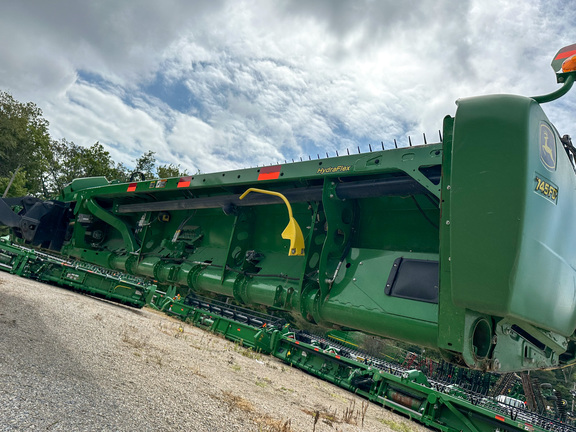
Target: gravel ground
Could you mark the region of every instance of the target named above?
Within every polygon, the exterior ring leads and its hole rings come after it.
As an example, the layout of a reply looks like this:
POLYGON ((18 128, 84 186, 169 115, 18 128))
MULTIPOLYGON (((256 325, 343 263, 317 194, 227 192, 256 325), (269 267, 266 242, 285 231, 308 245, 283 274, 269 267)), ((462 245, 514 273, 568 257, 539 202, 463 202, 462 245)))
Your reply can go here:
POLYGON ((376 405, 370 403, 363 417, 362 413, 363 401, 352 394, 288 366, 274 358, 257 354, 216 336, 149 309, 137 310, 0 272, 0 431, 234 431, 268 431, 272 432, 321 431, 427 431, 423 427, 376 405), (352 419, 346 421, 345 412, 353 412, 352 419), (317 411, 320 415, 315 426, 314 415, 317 411))

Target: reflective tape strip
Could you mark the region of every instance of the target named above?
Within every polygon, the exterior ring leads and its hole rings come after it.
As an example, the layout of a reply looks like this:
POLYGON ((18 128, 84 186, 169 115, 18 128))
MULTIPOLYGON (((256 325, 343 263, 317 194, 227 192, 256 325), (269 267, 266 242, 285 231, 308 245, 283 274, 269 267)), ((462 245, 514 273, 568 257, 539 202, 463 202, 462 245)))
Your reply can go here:
POLYGON ((191 176, 187 176, 185 177, 181 177, 177 185, 177 188, 185 187, 189 187, 191 183, 192 178, 191 176))
POLYGON ((278 179, 280 175, 281 167, 281 165, 275 165, 277 166, 273 166, 265 167, 261 168, 259 173, 258 180, 258 181, 265 180, 269 180, 278 179))

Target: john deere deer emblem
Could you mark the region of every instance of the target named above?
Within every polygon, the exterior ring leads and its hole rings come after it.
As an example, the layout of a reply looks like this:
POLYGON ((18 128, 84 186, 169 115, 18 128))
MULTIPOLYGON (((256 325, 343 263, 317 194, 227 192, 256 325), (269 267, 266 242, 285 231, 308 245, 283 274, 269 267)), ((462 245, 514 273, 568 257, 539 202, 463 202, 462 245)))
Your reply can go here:
POLYGON ((540 141, 539 145, 540 151, 540 158, 545 167, 552 171, 556 170, 556 142, 554 134, 550 127, 547 124, 543 123, 540 126, 540 141))

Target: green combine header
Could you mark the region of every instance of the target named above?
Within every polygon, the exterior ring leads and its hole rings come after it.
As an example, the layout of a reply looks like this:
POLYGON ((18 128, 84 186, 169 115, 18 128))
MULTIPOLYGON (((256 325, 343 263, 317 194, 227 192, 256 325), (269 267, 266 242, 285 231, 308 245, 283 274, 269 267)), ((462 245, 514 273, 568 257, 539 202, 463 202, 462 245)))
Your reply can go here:
POLYGON ((0 200, 0 222, 11 227, 14 240, 100 266, 155 280, 160 288, 175 287, 180 295, 213 293, 230 297, 244 305, 264 305, 271 309, 287 311, 312 323, 343 330, 351 329, 439 349, 445 359, 468 368, 502 372, 554 367, 574 361, 576 317, 576 225, 572 224, 576 207, 575 149, 567 135, 562 136, 549 121, 540 105, 566 93, 574 82, 576 44, 559 51, 552 64, 562 88, 555 93, 537 97, 497 95, 458 99, 455 117, 445 117, 440 142, 420 146, 375 150, 368 153, 185 177, 117 183, 102 177, 77 179, 64 188, 58 200, 42 202, 30 197, 0 200))

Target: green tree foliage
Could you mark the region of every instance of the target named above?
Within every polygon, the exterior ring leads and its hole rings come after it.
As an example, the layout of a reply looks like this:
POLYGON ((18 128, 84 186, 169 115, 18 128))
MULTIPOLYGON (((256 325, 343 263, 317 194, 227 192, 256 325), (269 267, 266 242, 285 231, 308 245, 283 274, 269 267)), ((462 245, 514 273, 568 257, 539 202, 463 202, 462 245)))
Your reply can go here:
POLYGON ((167 165, 161 165, 157 167, 157 178, 165 178, 176 177, 187 176, 188 174, 186 171, 181 169, 180 165, 169 164, 167 165))
POLYGON ((180 165, 170 164, 161 165, 156 167, 155 151, 148 151, 139 158, 135 160, 135 165, 134 172, 140 172, 144 175, 146 179, 157 178, 166 178, 184 176, 188 175, 186 171, 181 169, 180 165))
POLYGON ((116 163, 102 145, 98 142, 89 147, 80 146, 65 139, 58 141, 51 139, 48 133, 49 122, 42 117, 42 111, 32 102, 24 104, 15 100, 9 93, 0 91, 0 195, 4 192, 12 177, 16 173, 7 196, 19 196, 30 194, 45 198, 55 195, 64 186, 75 178, 99 176, 104 176, 109 180, 128 181, 132 173, 137 171, 143 173, 146 179, 175 177, 188 175, 179 165, 169 164, 157 166, 155 152, 148 151, 134 161, 135 167, 132 171, 121 163, 116 163))
POLYGON ((125 181, 128 174, 128 170, 123 164, 114 162, 109 152, 98 142, 89 147, 80 146, 63 139, 60 141, 53 141, 48 152, 44 157, 50 161, 49 166, 43 178, 43 183, 45 186, 45 190, 58 191, 65 185, 76 178, 85 177, 104 176, 110 180, 116 180, 125 181))
POLYGON ((139 158, 137 160, 136 158, 134 171, 142 173, 145 177, 147 179, 155 178, 154 172, 155 162, 155 152, 149 151, 145 153, 139 158))
MULTIPOLYGON (((24 170, 20 169, 16 174, 6 196, 9 197, 15 197, 28 195, 29 191, 27 187, 26 174, 24 170)), ((13 173, 9 173, 9 176, 5 177, 0 177, 0 195, 4 193, 9 183, 13 173)))
POLYGON ((0 178, 10 178, 15 171, 23 169, 27 174, 24 187, 30 191, 40 190, 41 174, 46 168, 46 161, 41 157, 50 145, 50 137, 48 131, 48 123, 42 116, 42 112, 34 103, 30 102, 25 104, 17 101, 7 92, 0 91, 0 178))

